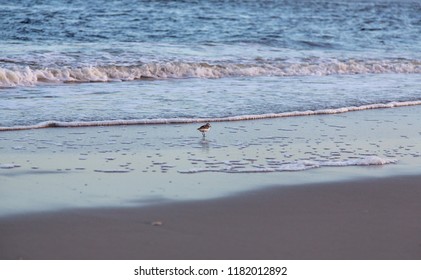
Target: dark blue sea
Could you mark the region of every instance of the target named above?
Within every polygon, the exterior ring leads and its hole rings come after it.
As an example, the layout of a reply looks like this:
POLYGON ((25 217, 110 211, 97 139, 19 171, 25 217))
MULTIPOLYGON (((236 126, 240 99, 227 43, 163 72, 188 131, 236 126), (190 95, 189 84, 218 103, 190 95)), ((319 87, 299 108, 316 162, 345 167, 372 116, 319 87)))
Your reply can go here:
POLYGON ((1 130, 51 126, 140 123, 186 122, 247 119, 320 113, 337 113, 346 111, 421 104, 421 1, 383 0, 359 1, 331 0, 227 1, 109 1, 101 0, 79 1, 10 1, 0 0, 0 126, 1 130))

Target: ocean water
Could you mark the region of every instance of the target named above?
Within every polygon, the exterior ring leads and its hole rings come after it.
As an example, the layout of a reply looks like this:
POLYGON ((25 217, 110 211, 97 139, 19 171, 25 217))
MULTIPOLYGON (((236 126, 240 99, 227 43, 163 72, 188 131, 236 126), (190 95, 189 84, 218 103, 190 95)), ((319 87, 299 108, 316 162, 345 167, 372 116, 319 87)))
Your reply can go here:
POLYGON ((220 121, 326 113, 337 113, 346 111, 421 104, 421 1, 392 1, 383 0, 361 1, 328 0, 274 1, 107 1, 103 0, 83 1, 0 1, 0 130, 7 130, 54 126, 80 126, 109 124, 220 121))
POLYGON ((208 199, 275 185, 291 185, 361 177, 420 174, 421 52, 421 1, 385 0, 358 1, 332 0, 226 1, 118 1, 96 0, 83 1, 55 0, 0 1, 0 217, 20 213, 81 207, 134 206, 171 200, 208 199), (198 123, 212 122, 212 130, 203 138, 197 130, 198 123), (55 129, 27 130, 27 128, 64 127, 55 129), (128 129, 126 124, 145 124, 128 129), (323 113, 318 117, 297 117, 323 113), (115 127, 85 128, 106 125, 115 127), (174 123, 165 127, 155 124, 174 123), (404 106, 412 107, 377 110, 404 106), (264 118, 278 118, 268 122, 264 118))

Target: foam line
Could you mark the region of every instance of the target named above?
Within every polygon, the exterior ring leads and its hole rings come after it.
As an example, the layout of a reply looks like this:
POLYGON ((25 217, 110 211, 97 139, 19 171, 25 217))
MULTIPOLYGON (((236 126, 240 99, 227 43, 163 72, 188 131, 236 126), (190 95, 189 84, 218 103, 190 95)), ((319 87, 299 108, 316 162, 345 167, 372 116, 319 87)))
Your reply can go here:
POLYGON ((398 161, 395 159, 386 159, 376 156, 369 156, 364 158, 356 159, 348 159, 340 161, 310 161, 306 160, 280 164, 274 167, 259 167, 242 169, 238 169, 233 166, 229 165, 223 168, 213 168, 195 169, 177 171, 182 174, 190 174, 210 172, 225 173, 266 173, 294 171, 302 171, 315 168, 328 167, 360 166, 383 165, 396 163, 398 161))
POLYGON ((97 121, 78 121, 72 122, 48 121, 33 125, 28 125, 8 127, 0 127, 0 131, 11 131, 37 129, 59 127, 65 128, 78 127, 109 126, 140 125, 178 124, 215 122, 222 122, 239 121, 265 119, 275 118, 292 117, 318 115, 336 114, 357 111, 376 109, 380 109, 400 107, 421 105, 421 100, 414 101, 394 102, 373 104, 358 106, 345 107, 333 109, 329 109, 301 111, 268 114, 236 116, 216 118, 181 118, 159 119, 145 119, 123 120, 97 121))

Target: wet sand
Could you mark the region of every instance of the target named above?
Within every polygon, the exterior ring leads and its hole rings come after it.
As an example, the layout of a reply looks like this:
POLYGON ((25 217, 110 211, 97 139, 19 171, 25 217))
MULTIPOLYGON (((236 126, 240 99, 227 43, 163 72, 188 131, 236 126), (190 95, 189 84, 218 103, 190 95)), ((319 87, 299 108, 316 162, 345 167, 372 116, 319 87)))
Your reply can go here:
POLYGON ((421 259, 421 203, 421 176, 397 177, 302 185, 290 187, 270 187, 265 190, 249 192, 233 197, 203 201, 181 202, 144 207, 122 208, 112 208, 64 211, 53 213, 25 215, 0 219, 0 259, 7 259, 417 259, 421 259))
POLYGON ((390 109, 361 111, 343 114, 272 119, 251 121, 213 123, 211 131, 203 138, 197 128, 200 124, 144 126, 89 127, 85 128, 58 128, 4 132, 0 133, 0 217, 19 214, 82 208, 129 207, 169 201, 182 201, 212 199, 259 189, 263 186, 276 185, 286 186, 388 176, 419 175, 421 166, 421 144, 420 137, 421 105, 390 109))

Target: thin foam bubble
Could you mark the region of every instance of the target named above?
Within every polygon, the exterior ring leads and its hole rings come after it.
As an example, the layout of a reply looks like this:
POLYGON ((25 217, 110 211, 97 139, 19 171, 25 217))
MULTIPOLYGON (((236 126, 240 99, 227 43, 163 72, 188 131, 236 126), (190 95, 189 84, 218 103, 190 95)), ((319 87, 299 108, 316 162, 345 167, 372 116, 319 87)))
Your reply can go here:
POLYGON ((195 169, 177 171, 182 174, 192 174, 209 172, 224 173, 264 173, 283 172, 302 171, 316 168, 327 167, 363 166, 380 165, 393 164, 398 161, 395 159, 387 159, 376 156, 369 156, 361 158, 357 159, 349 159, 338 161, 327 161, 305 160, 297 161, 289 163, 280 163, 274 166, 273 163, 270 167, 264 166, 256 166, 252 168, 238 168, 234 165, 227 164, 221 168, 213 168, 195 169))
POLYGON ((84 121, 70 122, 50 121, 42 122, 34 125, 30 125, 7 127, 0 127, 0 131, 11 131, 35 129, 50 128, 59 127, 63 128, 82 127, 109 126, 140 125, 178 124, 198 123, 207 122, 223 122, 240 121, 264 119, 318 115, 338 114, 343 113, 358 111, 377 109, 382 109, 398 107, 421 105, 421 100, 416 101, 394 102, 370 104, 367 105, 346 107, 330 109, 300 111, 253 115, 249 115, 213 118, 180 118, 158 119, 145 119, 123 120, 95 121, 84 121))
POLYGON ((417 74, 421 73, 421 61, 405 59, 373 60, 357 60, 353 59, 341 60, 336 59, 308 61, 304 60, 297 62, 281 62, 274 60, 264 60, 257 63, 220 63, 198 62, 158 62, 132 66, 96 66, 75 68, 69 67, 34 69, 28 67, 12 69, 0 68, 0 87, 30 86, 45 83, 76 83, 99 82, 128 81, 143 79, 196 78, 208 78, 213 79, 227 77, 252 76, 303 76, 316 75, 321 76, 330 75, 375 74, 394 73, 417 74))
POLYGON ((1 164, 0 162, 0 169, 12 169, 21 167, 20 165, 12 163, 3 163, 1 164))
POLYGON ((132 170, 122 169, 95 169, 94 172, 105 173, 110 173, 114 174, 119 173, 128 173, 132 170))

